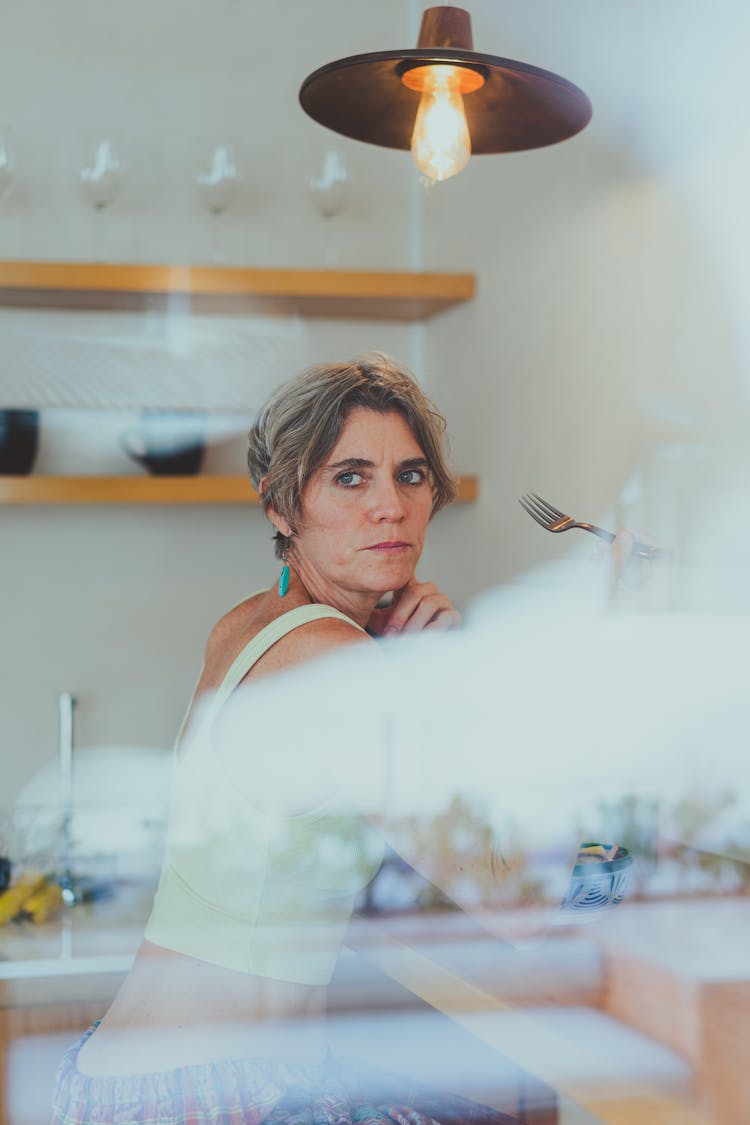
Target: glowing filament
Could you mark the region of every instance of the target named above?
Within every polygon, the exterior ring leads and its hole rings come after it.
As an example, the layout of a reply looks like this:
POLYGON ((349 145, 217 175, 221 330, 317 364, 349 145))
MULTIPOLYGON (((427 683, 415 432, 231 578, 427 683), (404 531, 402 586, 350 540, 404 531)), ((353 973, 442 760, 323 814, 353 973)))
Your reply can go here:
POLYGON ((471 141, 465 114, 461 89, 460 69, 449 65, 433 65, 419 68, 423 91, 416 117, 411 143, 411 150, 414 161, 424 175, 435 181, 443 181, 461 171, 467 165, 471 152, 471 141))

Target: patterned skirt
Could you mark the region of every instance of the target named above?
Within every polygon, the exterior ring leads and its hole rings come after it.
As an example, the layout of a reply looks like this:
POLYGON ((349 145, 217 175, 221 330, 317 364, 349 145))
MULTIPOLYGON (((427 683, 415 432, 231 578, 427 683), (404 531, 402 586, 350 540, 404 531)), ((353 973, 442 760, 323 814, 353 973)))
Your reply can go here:
POLYGON ((96 1023, 64 1055, 58 1071, 51 1125, 510 1125, 517 1120, 493 1109, 453 1095, 415 1087, 394 1076, 386 1076, 354 1061, 329 1058, 317 1068, 262 1059, 226 1060, 125 1077, 92 1078, 81 1073, 77 1066, 78 1051, 96 1028, 96 1023))

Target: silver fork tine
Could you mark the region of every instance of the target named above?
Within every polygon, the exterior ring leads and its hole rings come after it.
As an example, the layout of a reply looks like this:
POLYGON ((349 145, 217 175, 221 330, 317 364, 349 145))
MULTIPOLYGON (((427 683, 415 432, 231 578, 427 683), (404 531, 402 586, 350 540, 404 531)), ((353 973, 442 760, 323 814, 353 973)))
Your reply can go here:
POLYGON ((542 498, 537 494, 533 493, 531 494, 542 508, 542 509, 547 511, 554 521, 556 519, 566 518, 566 514, 557 509, 542 498))
POLYGON ((519 504, 523 507, 527 514, 545 529, 548 529, 550 521, 538 513, 531 505, 531 503, 524 497, 519 500, 519 504))
POLYGON ((535 497, 535 494, 525 494, 525 500, 529 510, 535 513, 538 521, 543 523, 543 526, 549 526, 554 522, 554 518, 549 515, 535 497))

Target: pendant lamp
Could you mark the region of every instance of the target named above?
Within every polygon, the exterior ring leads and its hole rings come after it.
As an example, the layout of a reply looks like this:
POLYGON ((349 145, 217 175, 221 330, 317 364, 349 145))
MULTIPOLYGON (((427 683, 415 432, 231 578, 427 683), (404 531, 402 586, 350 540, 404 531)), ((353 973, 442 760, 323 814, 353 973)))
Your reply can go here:
POLYGON ((591 105, 585 93, 561 76, 527 64, 473 51, 470 14, 461 8, 442 6, 425 10, 416 49, 392 50, 351 56, 324 65, 305 78, 298 95, 303 109, 320 124, 351 138, 390 148, 411 149, 417 166, 431 179, 441 181, 463 169, 471 154, 501 153, 541 147, 567 139, 582 130, 591 118, 591 105))

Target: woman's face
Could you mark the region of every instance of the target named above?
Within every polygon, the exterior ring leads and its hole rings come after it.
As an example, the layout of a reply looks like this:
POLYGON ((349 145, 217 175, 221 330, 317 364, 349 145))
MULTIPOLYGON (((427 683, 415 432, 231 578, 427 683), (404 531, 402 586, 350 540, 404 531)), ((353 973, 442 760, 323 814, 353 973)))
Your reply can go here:
POLYGON ((381 414, 362 407, 351 410, 337 443, 325 463, 314 472, 304 488, 299 532, 293 539, 292 561, 304 585, 318 600, 329 599, 338 592, 346 603, 370 601, 387 591, 400 589, 412 579, 421 553, 432 506, 432 495, 426 458, 403 416, 396 412, 381 414))

